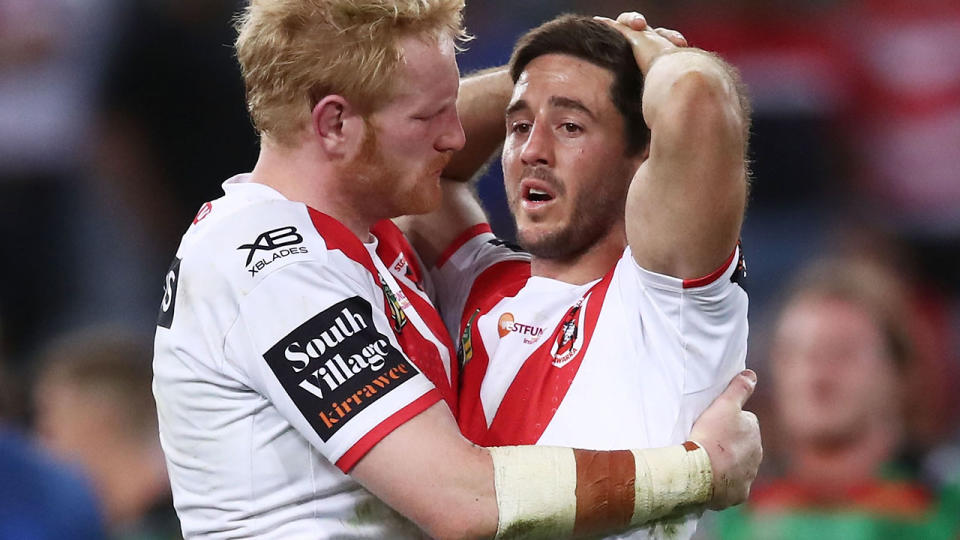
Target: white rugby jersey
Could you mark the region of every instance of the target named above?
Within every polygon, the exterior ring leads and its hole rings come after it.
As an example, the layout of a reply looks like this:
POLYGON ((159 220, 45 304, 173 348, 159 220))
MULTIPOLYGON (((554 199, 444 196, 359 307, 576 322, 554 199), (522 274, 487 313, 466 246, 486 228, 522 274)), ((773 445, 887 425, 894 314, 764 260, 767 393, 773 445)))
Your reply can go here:
MULTIPOLYGON (((529 258, 496 239, 486 224, 472 228, 449 248, 433 272, 440 310, 452 334, 460 336, 461 378, 459 421, 464 435, 483 446, 538 444, 602 450, 669 446, 685 441, 696 418, 744 367, 748 332, 746 292, 734 281, 743 269, 738 248, 723 266, 703 279, 687 281, 646 271, 636 263, 629 248, 603 278, 580 286, 542 277, 530 277, 529 258)), ((633 533, 630 538, 681 538, 693 535, 697 516, 691 515, 667 526, 660 524, 633 533)))
POLYGON ((224 197, 205 204, 184 236, 166 280, 155 344, 153 392, 157 401, 161 441, 165 453, 176 508, 186 537, 329 538, 422 538, 418 528, 372 496, 345 473, 389 432, 443 398, 455 410, 456 398, 451 381, 458 377, 452 344, 425 292, 421 269, 399 231, 389 221, 379 224, 366 244, 333 218, 285 198, 270 187, 250 182, 247 174, 226 181, 224 197))

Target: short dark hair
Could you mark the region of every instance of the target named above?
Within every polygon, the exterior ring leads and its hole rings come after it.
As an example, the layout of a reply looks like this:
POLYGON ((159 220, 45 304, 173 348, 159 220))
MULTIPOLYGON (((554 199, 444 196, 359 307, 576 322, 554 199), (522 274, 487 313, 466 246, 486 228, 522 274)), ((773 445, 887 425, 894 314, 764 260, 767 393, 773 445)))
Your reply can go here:
POLYGON ((533 29, 520 38, 514 49, 509 66, 512 79, 516 82, 527 65, 537 57, 548 54, 565 54, 585 60, 612 72, 614 79, 610 89, 610 98, 624 120, 625 126, 626 148, 628 155, 634 155, 645 149, 650 139, 650 131, 643 118, 642 107, 643 76, 637 64, 630 44, 624 36, 606 24, 585 16, 566 14, 558 17, 533 29))

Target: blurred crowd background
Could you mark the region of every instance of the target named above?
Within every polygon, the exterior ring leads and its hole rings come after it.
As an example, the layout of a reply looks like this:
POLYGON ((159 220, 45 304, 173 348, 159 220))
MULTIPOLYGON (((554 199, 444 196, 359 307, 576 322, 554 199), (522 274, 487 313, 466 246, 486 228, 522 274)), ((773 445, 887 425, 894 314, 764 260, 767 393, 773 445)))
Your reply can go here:
MULTIPOLYGON (((459 57, 463 73, 505 63, 518 35, 564 11, 611 16, 627 10, 642 11, 653 25, 679 29, 693 45, 716 52, 740 69, 754 106, 751 148, 752 194, 743 233, 751 301, 749 366, 758 372, 761 384, 749 407, 760 417, 767 456, 749 505, 708 517, 698 537, 720 538, 960 538, 960 150, 960 3, 955 0, 644 0, 467 0, 466 26, 477 37, 459 57)), ((165 273, 181 235, 203 202, 218 197, 223 180, 253 167, 257 141, 245 112, 242 83, 232 53, 232 16, 243 3, 238 0, 0 0, 0 239, 5 253, 0 276, 0 538, 175 538, 179 534, 158 444, 150 381, 152 336, 165 273)), ((513 239, 496 161, 478 184, 497 234, 513 239)))

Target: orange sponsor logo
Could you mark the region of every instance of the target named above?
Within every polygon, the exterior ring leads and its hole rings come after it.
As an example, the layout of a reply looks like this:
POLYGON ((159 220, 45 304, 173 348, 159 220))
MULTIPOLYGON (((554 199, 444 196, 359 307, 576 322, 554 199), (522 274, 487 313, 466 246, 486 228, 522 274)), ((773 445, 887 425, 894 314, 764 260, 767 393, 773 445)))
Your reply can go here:
POLYGON ((530 344, 536 342, 543 334, 543 328, 517 322, 512 314, 508 312, 500 316, 497 327, 500 338, 504 338, 509 333, 514 332, 524 336, 524 343, 530 344))
POLYGON ((501 315, 498 322, 498 327, 497 327, 500 338, 504 337, 512 331, 514 326, 514 316, 508 312, 501 315))

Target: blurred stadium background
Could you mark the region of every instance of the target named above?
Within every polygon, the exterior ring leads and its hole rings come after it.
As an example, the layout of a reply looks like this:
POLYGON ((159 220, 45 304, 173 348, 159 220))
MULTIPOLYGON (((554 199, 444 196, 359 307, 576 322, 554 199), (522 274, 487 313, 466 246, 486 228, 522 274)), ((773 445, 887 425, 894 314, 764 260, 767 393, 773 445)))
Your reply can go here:
MULTIPOLYGON (((506 63, 514 40, 527 29, 566 11, 615 17, 620 11, 640 10, 652 24, 681 30, 692 45, 717 52, 740 69, 753 101, 752 193, 743 234, 751 302, 751 339, 748 365, 760 374, 761 384, 752 405, 761 417, 769 457, 764 468, 775 471, 777 426, 771 415, 769 386, 765 384, 771 327, 787 281, 810 260, 834 254, 873 260, 894 272, 907 297, 903 314, 915 343, 915 360, 908 374, 907 442, 938 474, 951 475, 960 467, 958 417, 960 406, 960 52, 960 4, 955 0, 673 0, 468 0, 465 23, 476 38, 459 57, 462 73, 506 63)), ((179 238, 203 202, 217 197, 222 180, 251 168, 257 156, 256 138, 245 113, 242 85, 232 53, 231 17, 242 3, 234 0, 0 0, 0 236, 5 255, 0 271, 0 400, 6 432, 36 433, 41 410, 32 387, 63 337, 106 327, 149 347, 164 275, 179 238)), ((507 239, 514 235, 502 192, 499 165, 495 161, 478 185, 496 232, 507 239)), ((131 353, 130 362, 149 362, 148 357, 131 353)), ((117 536, 137 529, 109 527, 117 536)))

